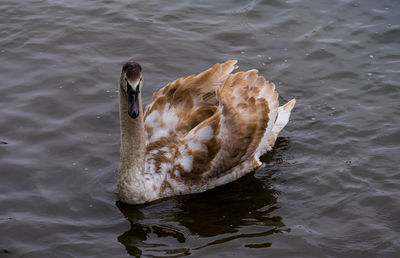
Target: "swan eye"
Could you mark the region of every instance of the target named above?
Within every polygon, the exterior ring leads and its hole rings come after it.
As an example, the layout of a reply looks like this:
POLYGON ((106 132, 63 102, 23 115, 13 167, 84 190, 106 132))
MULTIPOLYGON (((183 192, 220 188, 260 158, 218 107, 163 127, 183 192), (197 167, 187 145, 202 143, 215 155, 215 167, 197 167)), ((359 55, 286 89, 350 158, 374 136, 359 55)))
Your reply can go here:
POLYGON ((140 78, 140 79, 136 86, 136 91, 139 92, 140 88, 140 84, 142 80, 142 78, 140 78))
POLYGON ((141 77, 139 81, 136 86, 138 89, 140 85, 140 84, 142 80, 142 79, 141 77))
POLYGON ((126 84, 127 85, 127 89, 126 89, 127 91, 130 86, 132 88, 127 79, 128 78, 125 78, 126 84))

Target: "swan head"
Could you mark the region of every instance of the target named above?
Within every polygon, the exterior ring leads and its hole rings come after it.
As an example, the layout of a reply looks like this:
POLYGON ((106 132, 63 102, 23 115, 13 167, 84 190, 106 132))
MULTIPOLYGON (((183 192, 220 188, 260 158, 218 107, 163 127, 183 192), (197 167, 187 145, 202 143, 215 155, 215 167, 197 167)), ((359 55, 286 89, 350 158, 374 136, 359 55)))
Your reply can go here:
POLYGON ((143 83, 141 67, 139 63, 131 61, 124 64, 121 72, 120 85, 121 89, 126 93, 128 102, 128 113, 130 117, 134 119, 138 117, 140 108, 139 100, 139 96, 143 83))

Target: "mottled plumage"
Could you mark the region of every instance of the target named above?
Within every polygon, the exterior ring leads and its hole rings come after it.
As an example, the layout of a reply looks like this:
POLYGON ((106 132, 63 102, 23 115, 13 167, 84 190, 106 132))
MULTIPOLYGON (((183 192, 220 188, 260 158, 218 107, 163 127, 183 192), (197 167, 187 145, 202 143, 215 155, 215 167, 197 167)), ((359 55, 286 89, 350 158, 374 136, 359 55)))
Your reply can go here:
MULTIPOLYGON (((273 146, 278 135, 288 121, 291 110, 295 103, 294 99, 282 107, 278 107, 278 94, 275 90, 275 85, 266 81, 264 77, 258 75, 256 70, 231 74, 237 61, 231 60, 221 64, 217 64, 200 74, 178 79, 168 84, 153 95, 152 99, 146 109, 143 117, 143 121, 145 145, 142 149, 144 166, 142 170, 128 173, 140 173, 142 189, 125 189, 119 192, 131 192, 131 197, 122 196, 122 200, 131 203, 141 203, 169 196, 201 192, 232 181, 252 171, 260 165, 259 157, 273 146)), ((131 78, 123 71, 121 75, 121 86, 123 91, 123 76, 127 77, 129 81, 139 81, 138 76, 131 78)), ((121 129, 123 134, 124 128, 121 116, 121 129)), ((121 164, 120 173, 122 169, 127 166, 121 164)), ((121 146, 121 157, 124 150, 121 146)), ((129 184, 124 185, 129 188, 129 184)))

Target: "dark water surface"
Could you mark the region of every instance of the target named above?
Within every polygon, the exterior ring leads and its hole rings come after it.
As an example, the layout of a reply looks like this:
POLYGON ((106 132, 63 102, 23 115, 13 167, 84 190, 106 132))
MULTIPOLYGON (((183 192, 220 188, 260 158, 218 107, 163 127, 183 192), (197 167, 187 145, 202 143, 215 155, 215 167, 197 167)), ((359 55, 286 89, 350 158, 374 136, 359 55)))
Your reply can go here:
POLYGON ((237 257, 400 257, 400 1, 327 1, 156 1, 100 0, 96 1, 52 0, 0 1, 0 257, 126 257, 130 255, 156 256, 237 257), (264 157, 265 166, 236 182, 203 194, 173 198, 138 207, 117 203, 116 180, 119 157, 118 79, 121 65, 130 58, 141 62, 145 73, 144 99, 147 103, 153 92, 175 78, 204 70, 215 63, 238 58, 241 69, 256 68, 270 80, 275 82, 281 95, 281 103, 295 97, 298 101, 289 124, 281 135, 273 151, 264 157))

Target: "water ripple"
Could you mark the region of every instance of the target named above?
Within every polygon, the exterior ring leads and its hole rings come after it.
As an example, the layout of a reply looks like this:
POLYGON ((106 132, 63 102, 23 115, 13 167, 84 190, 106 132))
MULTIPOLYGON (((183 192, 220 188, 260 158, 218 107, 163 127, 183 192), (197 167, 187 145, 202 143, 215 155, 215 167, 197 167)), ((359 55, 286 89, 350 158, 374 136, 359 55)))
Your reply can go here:
POLYGON ((181 256, 298 257, 395 257, 400 251, 398 147, 400 143, 398 100, 400 96, 399 71, 399 1, 295 1, 171 1, 167 3, 158 1, 80 1, 30 0, 22 2, 3 0, 0 6, 0 79, 0 161, 2 177, 0 184, 0 253, 6 257, 98 257, 153 256, 181 256), (241 69, 257 68, 260 73, 276 84, 282 101, 297 97, 297 104, 290 121, 272 151, 262 157, 263 167, 239 181, 203 194, 173 198, 141 206, 129 206, 117 202, 116 178, 119 162, 118 76, 122 64, 130 58, 141 62, 144 71, 145 85, 143 96, 146 103, 150 100, 152 93, 174 79, 201 71, 214 63, 237 58, 241 69))

